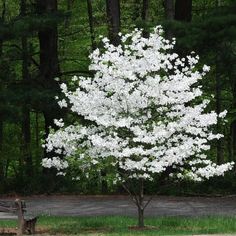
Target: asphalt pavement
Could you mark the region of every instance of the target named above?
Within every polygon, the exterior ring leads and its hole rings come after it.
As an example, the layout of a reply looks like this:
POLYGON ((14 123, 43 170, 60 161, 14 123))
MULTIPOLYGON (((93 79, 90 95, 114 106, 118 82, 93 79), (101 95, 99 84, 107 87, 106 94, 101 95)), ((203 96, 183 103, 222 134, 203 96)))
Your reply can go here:
MULTIPOLYGON (((128 196, 33 196, 31 197, 23 197, 26 203, 28 215, 43 215, 66 216, 91 216, 118 215, 137 216, 137 208, 128 196)), ((216 215, 231 216, 236 215, 236 196, 220 197, 181 197, 160 196, 154 197, 144 212, 146 216, 207 216, 216 215)), ((6 219, 15 218, 16 216, 6 213, 0 212, 0 219, 6 219)), ((0 197, 0 201, 3 200, 14 201, 15 197, 8 198, 4 197, 0 197)))

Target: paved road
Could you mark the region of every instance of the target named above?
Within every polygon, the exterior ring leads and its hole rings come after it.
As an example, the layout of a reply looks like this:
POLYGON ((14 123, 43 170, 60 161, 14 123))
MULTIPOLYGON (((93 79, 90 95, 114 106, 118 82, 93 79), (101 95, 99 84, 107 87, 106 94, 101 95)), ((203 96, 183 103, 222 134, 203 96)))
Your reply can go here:
MULTIPOLYGON (((50 196, 35 196, 33 197, 28 197, 24 198, 27 204, 28 214, 33 215, 37 215, 42 214, 47 215, 70 216, 88 216, 111 215, 123 215, 134 216, 137 212, 136 207, 128 197, 124 196, 50 196)), ((167 197, 162 196, 158 197, 155 196, 147 208, 145 214, 148 216, 193 216, 216 215, 236 215, 236 196, 232 197, 203 198, 201 197, 167 197)), ((0 213, 0 218, 12 218, 16 217, 8 214, 0 213)), ((14 200, 14 198, 9 198, 6 200, 14 200)))

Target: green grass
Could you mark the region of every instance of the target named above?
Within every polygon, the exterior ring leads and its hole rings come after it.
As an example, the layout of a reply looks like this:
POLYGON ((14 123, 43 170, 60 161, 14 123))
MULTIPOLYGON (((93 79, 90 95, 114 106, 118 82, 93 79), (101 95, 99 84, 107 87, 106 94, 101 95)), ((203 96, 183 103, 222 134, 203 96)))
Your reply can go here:
MULTIPOLYGON (((101 236, 106 235, 108 236, 129 235, 178 235, 205 234, 230 233, 236 233, 236 217, 203 217, 199 218, 189 217, 164 217, 146 218, 145 222, 147 226, 153 226, 153 228, 140 231, 128 228, 131 226, 135 226, 137 221, 136 218, 128 217, 109 216, 103 217, 64 217, 40 216, 37 225, 40 228, 48 229, 48 234, 56 234, 73 235, 71 234, 101 236)), ((0 228, 16 227, 16 221, 10 220, 0 220, 0 228)))

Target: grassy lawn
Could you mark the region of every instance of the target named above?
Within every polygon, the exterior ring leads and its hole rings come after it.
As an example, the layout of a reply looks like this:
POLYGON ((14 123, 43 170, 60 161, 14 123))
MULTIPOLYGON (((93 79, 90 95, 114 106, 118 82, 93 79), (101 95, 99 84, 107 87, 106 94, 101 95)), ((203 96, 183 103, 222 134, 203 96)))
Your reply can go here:
MULTIPOLYGON (((203 217, 199 218, 173 217, 165 217, 147 218, 145 222, 149 228, 141 231, 131 227, 136 225, 136 219, 131 217, 120 217, 116 216, 98 217, 62 217, 43 216, 39 217, 37 226, 41 233, 50 234, 70 235, 75 234, 82 235, 99 236, 108 235, 106 236, 131 235, 178 235, 199 234, 236 233, 236 217, 203 217)), ((12 228, 16 228, 16 221, 12 220, 0 220, 0 234, 3 229, 12 228)))

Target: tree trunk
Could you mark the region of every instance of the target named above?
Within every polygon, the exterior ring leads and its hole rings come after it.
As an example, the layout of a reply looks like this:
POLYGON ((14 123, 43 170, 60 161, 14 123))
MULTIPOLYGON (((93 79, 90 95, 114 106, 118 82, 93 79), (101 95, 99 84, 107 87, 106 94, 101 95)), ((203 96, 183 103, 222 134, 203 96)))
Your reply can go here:
MULTIPOLYGON (((70 12, 72 8, 72 0, 67 0, 67 11, 70 12)), ((65 28, 66 30, 69 26, 69 19, 71 18, 67 17, 66 16, 65 23, 65 28)))
POLYGON ((106 6, 107 14, 108 26, 109 38, 112 44, 116 46, 120 44, 120 38, 118 34, 120 31, 120 0, 106 0, 106 6))
POLYGON ((38 151, 40 146, 39 143, 39 122, 38 117, 38 113, 36 110, 35 115, 35 140, 37 151, 38 151))
MULTIPOLYGON (((231 157, 234 162, 236 159, 236 119, 234 119, 231 123, 230 129, 231 131, 231 155, 232 155, 231 157)), ((233 108, 236 108, 236 82, 234 82, 232 83, 233 99, 233 108)), ((235 168, 236 170, 236 167, 235 168)))
POLYGON ((27 104, 23 104, 25 105, 22 110, 22 132, 22 137, 23 145, 22 145, 25 169, 25 172, 26 176, 31 177, 33 176, 33 164, 31 150, 31 133, 30 126, 31 128, 30 121, 30 112, 28 106, 27 108, 27 104))
POLYGON ((139 208, 138 209, 138 227, 140 228, 144 228, 144 210, 139 208))
POLYGON ((145 226, 144 221, 144 213, 145 209, 148 205, 152 199, 152 196, 148 201, 144 201, 144 180, 145 179, 141 178, 137 180, 138 182, 137 184, 136 180, 134 183, 128 181, 128 184, 125 182, 122 183, 123 188, 125 189, 137 207, 138 211, 138 220, 137 227, 142 228, 146 227, 145 226))
MULTIPOLYGON (((33 173, 32 153, 31 152, 31 129, 30 120, 29 97, 25 97, 24 99, 24 103, 22 109, 22 145, 23 157, 24 161, 23 162, 25 165, 25 172, 26 176, 32 177, 33 173)), ((29 82, 30 78, 28 66, 29 66, 28 44, 28 41, 27 37, 23 36, 21 40, 22 46, 22 75, 23 83, 26 87, 27 89, 29 82)), ((25 16, 26 14, 26 2, 25 0, 21 0, 21 16, 25 16)))
POLYGON ((105 169, 102 169, 101 172, 101 179, 102 177, 101 186, 101 193, 103 194, 107 194, 108 192, 108 187, 107 183, 106 178, 107 173, 105 169))
POLYGON ((232 152, 231 150, 232 156, 232 161, 235 161, 236 159, 236 120, 234 120, 231 124, 231 146, 232 150, 231 148, 232 152))
POLYGON ((142 9, 141 16, 143 21, 146 21, 147 19, 148 14, 149 0, 143 0, 142 9))
POLYGON ((96 48, 95 37, 94 28, 93 15, 93 11, 92 4, 91 0, 87 0, 88 17, 89 21, 90 33, 91 40, 92 50, 95 50, 96 48))
POLYGON ((3 126, 4 128, 3 123, 3 118, 1 112, 0 113, 0 193, 3 192, 5 183, 5 172, 4 174, 5 169, 3 152, 3 126))
POLYGON ((138 204, 138 227, 143 228, 144 226, 144 181, 143 179, 139 179, 139 189, 138 202, 137 206, 138 204))
MULTIPOLYGON (((0 159, 0 170, 3 168, 1 168, 2 166, 3 161, 2 158, 3 154, 2 156, 3 146, 3 131, 4 127, 3 122, 3 115, 0 111, 0 154, 1 152, 0 159)), ((2 173, 1 171, 0 171, 0 177, 2 173)))
POLYGON ((142 0, 134 0, 134 10, 132 14, 132 20, 135 21, 140 17, 140 8, 141 2, 140 1, 142 0))
MULTIPOLYGON (((168 21, 173 21, 175 13, 174 0, 165 0, 164 3, 165 15, 165 19, 168 21)), ((166 38, 169 39, 169 40, 173 38, 173 32, 168 28, 170 27, 167 27, 166 32, 166 38)))
MULTIPOLYGON (((43 90, 48 92, 48 98, 42 99, 42 103, 46 105, 43 107, 43 113, 45 124, 45 138, 48 137, 50 131, 50 127, 57 128, 54 123, 54 119, 57 118, 62 117, 62 112, 55 100, 55 96, 59 93, 60 90, 59 85, 55 78, 60 75, 60 72, 58 56, 58 34, 57 23, 53 23, 55 24, 45 26, 38 32, 40 52, 40 77, 42 82, 43 90)), ((38 14, 42 15, 47 14, 56 13, 58 5, 57 0, 37 0, 37 8, 38 14)), ((46 168, 43 168, 43 174, 42 185, 48 187, 44 190, 48 192, 48 193, 53 190, 55 185, 55 181, 54 176, 55 176, 55 172, 46 168)), ((44 157, 51 157, 56 156, 54 152, 48 154, 44 148, 44 157)))
MULTIPOLYGON (((3 136, 4 126, 3 111, 0 110, 0 193, 3 189, 4 191, 5 176, 4 172, 5 170, 4 166, 3 151, 3 142, 4 134, 3 136)), ((4 22, 5 20, 6 4, 6 0, 3 0, 2 3, 2 8, 1 21, 4 22)), ((4 41, 0 40, 0 63, 2 63, 3 55, 3 42, 4 41)))
POLYGON ((165 12, 165 16, 166 20, 173 20, 174 18, 175 13, 174 0, 165 0, 164 3, 165 12))
MULTIPOLYGON (((216 108, 215 110, 217 114, 220 114, 221 110, 221 89, 220 76, 218 72, 218 64, 216 61, 215 81, 215 94, 216 104, 216 108)), ((222 143, 222 139, 218 139, 217 142, 217 164, 221 164, 223 161, 223 154, 222 143)), ((218 133, 220 133, 222 132, 221 127, 221 123, 219 122, 217 122, 217 126, 216 128, 218 133)))
POLYGON ((192 18, 192 0, 176 0, 175 5, 175 20, 180 21, 186 22, 190 22, 192 18))
POLYGON ((142 6, 142 10, 141 15, 142 21, 144 25, 143 33, 143 37, 148 38, 149 34, 147 28, 146 24, 147 25, 148 12, 149 4, 149 0, 143 0, 142 6))
MULTIPOLYGON (((45 120, 45 130, 46 136, 48 136, 50 127, 55 127, 53 120, 61 114, 58 107, 55 103, 54 95, 59 92, 59 88, 58 83, 54 80, 60 73, 58 57, 58 36, 57 25, 55 24, 52 26, 48 26, 39 31, 38 36, 39 36, 40 54, 40 75, 43 81, 43 85, 45 90, 46 90, 52 94, 48 102, 50 103, 50 107, 46 106, 43 112, 45 120)), ((38 0, 37 8, 40 14, 48 14, 53 13, 57 11, 57 0, 38 0)))
MULTIPOLYGON (((58 89, 57 84, 54 79, 55 77, 59 75, 60 69, 59 71, 58 52, 58 33, 57 26, 55 23, 54 25, 45 27, 44 26, 42 30, 40 30, 38 34, 39 38, 40 50, 40 73, 49 88, 53 88, 54 86, 58 89)), ((57 0, 38 0, 38 9, 40 14, 48 14, 57 12, 57 0)))
MULTIPOLYGON (((111 43, 116 46, 120 44, 120 38, 118 34, 120 31, 120 0, 106 0, 107 22, 108 20, 108 30, 109 38, 111 43)), ((106 193, 108 190, 107 182, 104 180, 106 176, 106 170, 102 170, 101 172, 102 180, 102 184, 101 189, 102 193, 106 193)))

